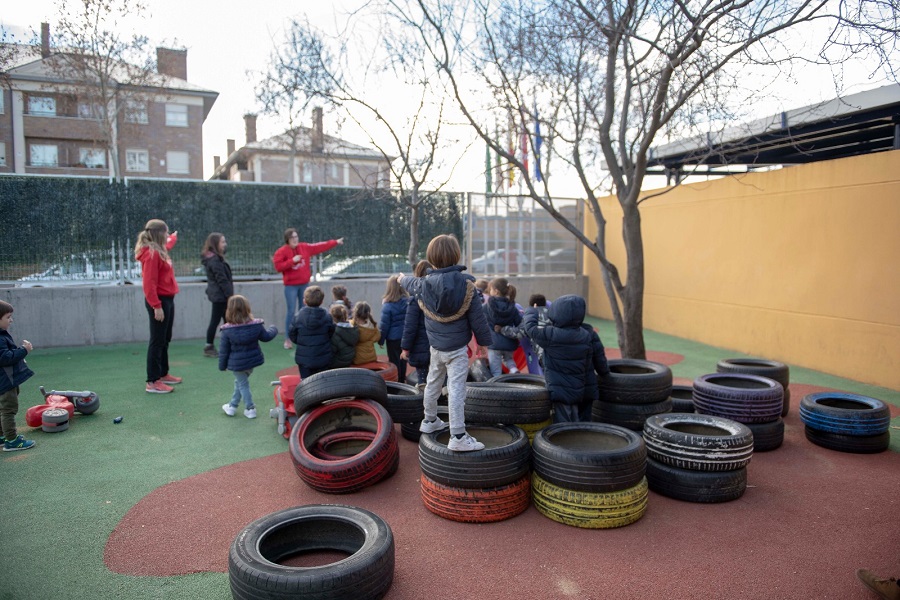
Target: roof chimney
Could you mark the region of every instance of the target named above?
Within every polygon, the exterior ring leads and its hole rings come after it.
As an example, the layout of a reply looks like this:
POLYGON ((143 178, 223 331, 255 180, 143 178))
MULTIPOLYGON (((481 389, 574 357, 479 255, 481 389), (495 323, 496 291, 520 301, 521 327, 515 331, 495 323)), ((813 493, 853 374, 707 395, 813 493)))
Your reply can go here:
POLYGON ((41 54, 42 58, 48 58, 50 55, 50 28, 49 23, 41 23, 41 54))
POLYGON ((226 141, 227 145, 227 156, 229 156, 235 152, 235 140, 231 139, 227 139, 226 141))
POLYGON ((182 79, 187 81, 187 70, 186 61, 187 49, 180 50, 157 47, 157 70, 159 74, 182 79))
POLYGON ((221 165, 221 161, 220 156, 216 155, 214 157, 213 155, 214 166, 214 170, 218 170, 219 169, 221 165))
POLYGON ((311 140, 311 150, 314 152, 322 152, 324 149, 323 114, 323 109, 320 107, 313 107, 313 122, 311 140))
POLYGON ((257 132, 256 127, 257 115, 249 113, 244 115, 246 139, 246 145, 257 141, 257 132))

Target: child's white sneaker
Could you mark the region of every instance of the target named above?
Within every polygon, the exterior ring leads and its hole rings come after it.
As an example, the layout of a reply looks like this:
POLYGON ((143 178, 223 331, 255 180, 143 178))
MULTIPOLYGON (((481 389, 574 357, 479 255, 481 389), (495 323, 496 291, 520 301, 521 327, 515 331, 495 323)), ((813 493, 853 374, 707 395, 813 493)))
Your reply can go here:
POLYGON ((254 419, 257 417, 257 413, 255 408, 251 408, 249 409, 245 409, 244 412, 244 416, 249 419, 254 419))
POLYGON ((433 433, 444 429, 449 426, 438 417, 433 421, 429 421, 423 420, 420 425, 419 431, 423 433, 433 433))
POLYGON ((226 415, 230 416, 234 416, 236 412, 235 407, 231 406, 230 403, 225 403, 227 404, 222 405, 222 409, 225 413, 226 415))
POLYGON ((452 451, 463 452, 483 450, 485 445, 466 433, 460 439, 452 435, 448 443, 448 449, 452 451))

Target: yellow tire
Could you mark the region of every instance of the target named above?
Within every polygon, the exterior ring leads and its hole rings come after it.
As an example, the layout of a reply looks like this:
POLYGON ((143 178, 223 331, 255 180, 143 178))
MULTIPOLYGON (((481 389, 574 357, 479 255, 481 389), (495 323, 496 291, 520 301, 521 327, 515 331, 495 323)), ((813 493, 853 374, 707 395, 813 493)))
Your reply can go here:
POLYGON ((550 519, 568 525, 584 528, 613 528, 628 525, 640 519, 646 511, 648 499, 648 485, 645 477, 635 486, 619 491, 603 493, 593 493, 569 490, 549 483, 536 474, 532 474, 532 499, 537 510, 550 519))
POLYGON ((534 436, 537 432, 551 425, 552 421, 548 419, 539 423, 521 424, 515 424, 525 432, 528 437, 530 443, 533 442, 534 436))

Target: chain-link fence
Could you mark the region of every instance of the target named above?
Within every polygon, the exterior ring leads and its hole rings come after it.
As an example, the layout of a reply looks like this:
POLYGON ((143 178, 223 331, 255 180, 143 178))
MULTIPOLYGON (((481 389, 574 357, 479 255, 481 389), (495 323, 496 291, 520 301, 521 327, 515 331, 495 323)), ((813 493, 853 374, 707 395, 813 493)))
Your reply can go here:
MULTIPOLYGON (((137 233, 151 217, 164 219, 172 231, 178 231, 178 243, 171 253, 179 279, 202 278, 200 255, 205 236, 214 231, 223 232, 228 242, 228 259, 236 279, 280 278, 271 264, 271 255, 283 242, 283 231, 290 226, 298 230, 301 240, 310 242, 344 237, 344 244, 321 256, 314 265, 320 277, 380 275, 408 268, 407 257, 410 240, 409 211, 399 199, 387 193, 348 189, 321 189, 283 185, 133 179, 118 183, 98 178, 4 176, 0 178, 0 202, 3 216, 0 237, 0 283, 24 286, 67 285, 82 283, 125 283, 139 279, 140 274, 132 253, 137 233)), ((463 238, 464 194, 447 193, 435 195, 420 207, 418 240, 421 255, 433 235, 451 232, 463 238)))

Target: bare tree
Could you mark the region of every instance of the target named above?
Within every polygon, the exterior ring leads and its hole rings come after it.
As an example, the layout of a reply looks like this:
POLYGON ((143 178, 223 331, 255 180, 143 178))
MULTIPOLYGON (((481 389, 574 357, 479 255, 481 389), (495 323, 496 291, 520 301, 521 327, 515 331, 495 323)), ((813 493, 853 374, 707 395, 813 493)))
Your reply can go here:
POLYGON ((443 74, 457 103, 478 136, 517 168, 528 194, 599 259, 624 357, 645 357, 643 330, 644 264, 640 204, 649 197, 642 192, 650 150, 661 133, 695 132, 698 123, 727 120, 732 108, 760 96, 764 74, 784 75, 792 66, 815 62, 836 65, 863 55, 875 58, 874 70, 882 69, 892 76, 891 59, 897 56, 898 0, 742 0, 689 2, 682 0, 475 0, 466 4, 447 0, 385 0, 384 9, 405 20, 405 25, 417 33, 429 57, 443 74), (490 114, 512 115, 526 132, 530 113, 520 109, 533 103, 553 118, 541 125, 554 138, 553 154, 577 176, 599 233, 593 240, 555 208, 547 179, 538 184, 517 155, 506 150, 481 124, 490 122, 490 114), (623 269, 609 261, 605 250, 606 221, 597 195, 613 191, 623 214, 622 236, 627 259, 623 269))
POLYGON ((353 33, 354 20, 349 21, 347 31, 336 37, 329 37, 306 21, 293 20, 284 41, 273 53, 269 69, 258 89, 258 97, 270 113, 291 119, 313 99, 327 104, 339 111, 365 133, 389 166, 393 182, 398 186, 397 199, 409 210, 410 232, 408 259, 412 265, 418 255, 419 208, 445 186, 460 155, 447 160, 442 153, 444 148, 456 144, 445 131, 447 107, 443 90, 434 84, 440 81, 432 63, 419 60, 422 50, 407 29, 392 29, 388 23, 367 20, 375 13, 359 14, 366 28, 375 27, 378 32, 353 33), (394 107, 398 94, 384 94, 385 85, 401 86, 416 103, 408 112, 398 114, 394 107))
POLYGON ((155 60, 146 37, 136 34, 129 37, 120 32, 121 20, 129 17, 142 15, 146 6, 139 0, 83 0, 73 3, 59 0, 53 40, 58 51, 46 60, 55 77, 73 89, 77 97, 80 117, 96 119, 100 139, 94 140, 108 152, 110 175, 117 180, 121 175, 119 137, 120 117, 129 107, 146 102, 146 87, 159 87, 165 81, 157 74, 155 60))

